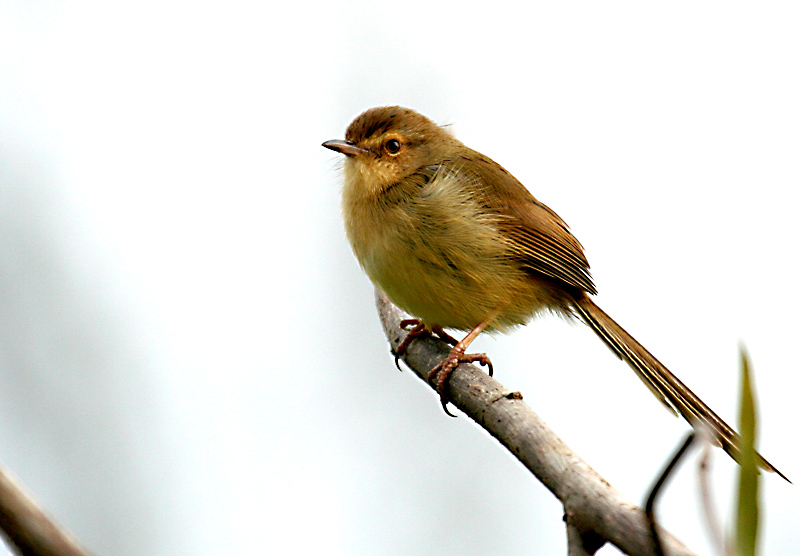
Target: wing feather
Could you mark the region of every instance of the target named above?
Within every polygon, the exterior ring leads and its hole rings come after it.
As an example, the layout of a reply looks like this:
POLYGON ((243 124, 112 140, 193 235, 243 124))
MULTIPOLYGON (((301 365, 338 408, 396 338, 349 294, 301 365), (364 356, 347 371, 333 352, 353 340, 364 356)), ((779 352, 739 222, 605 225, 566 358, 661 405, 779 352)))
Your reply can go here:
POLYGON ((498 224, 510 242, 511 251, 526 269, 554 278, 587 293, 597 294, 582 246, 570 231, 566 223, 551 209, 537 200, 521 183, 503 168, 479 153, 473 151, 472 164, 465 166, 477 173, 472 182, 485 190, 480 200, 485 207, 499 214, 498 224))

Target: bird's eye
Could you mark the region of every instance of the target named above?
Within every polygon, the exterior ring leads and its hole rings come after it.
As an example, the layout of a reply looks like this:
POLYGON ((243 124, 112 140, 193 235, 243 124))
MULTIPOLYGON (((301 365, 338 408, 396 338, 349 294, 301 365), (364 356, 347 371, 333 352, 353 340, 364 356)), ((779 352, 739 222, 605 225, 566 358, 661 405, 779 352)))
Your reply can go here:
POLYGON ((385 144, 385 148, 389 154, 397 154, 400 150, 402 145, 400 141, 396 139, 389 139, 385 144))

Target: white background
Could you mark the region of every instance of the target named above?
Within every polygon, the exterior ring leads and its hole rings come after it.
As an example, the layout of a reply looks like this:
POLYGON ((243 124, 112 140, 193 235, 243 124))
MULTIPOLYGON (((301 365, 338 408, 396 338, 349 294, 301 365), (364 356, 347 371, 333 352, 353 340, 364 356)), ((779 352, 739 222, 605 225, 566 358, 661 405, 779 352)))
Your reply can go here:
MULTIPOLYGON (((350 120, 372 105, 399 104, 418 109, 503 165, 564 218, 584 245, 600 292, 597 301, 728 420, 736 419, 737 345, 744 341, 752 356, 761 408, 762 453, 791 478, 800 480, 798 421, 797 193, 800 182, 800 12, 794 2, 541 2, 525 9, 505 4, 332 2, 300 3, 151 1, 0 1, 0 460, 97 555, 327 554, 332 555, 565 554, 565 537, 558 503, 489 437, 466 418, 447 419, 431 389, 394 368, 373 307, 371 287, 348 249, 339 214, 340 160, 319 143, 342 136, 350 120)), ((530 403, 571 446, 629 498, 639 504, 656 472, 687 431, 588 330, 548 316, 510 335, 479 339, 475 349, 489 351, 499 379, 530 403)), ((660 511, 664 525, 700 554, 713 554, 700 519, 694 457, 666 492, 660 511)), ((797 548, 798 487, 764 476, 763 553, 790 554, 797 548)), ((735 465, 716 450, 713 479, 721 515, 729 525, 735 465)))

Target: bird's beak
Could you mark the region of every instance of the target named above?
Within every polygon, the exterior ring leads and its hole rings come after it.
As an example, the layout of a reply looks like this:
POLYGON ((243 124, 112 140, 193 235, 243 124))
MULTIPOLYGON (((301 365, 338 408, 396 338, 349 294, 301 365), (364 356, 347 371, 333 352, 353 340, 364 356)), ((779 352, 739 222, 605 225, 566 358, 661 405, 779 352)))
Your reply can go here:
POLYGON ((368 152, 366 150, 356 146, 352 141, 340 140, 330 140, 322 143, 322 146, 345 155, 348 156, 354 156, 368 152))

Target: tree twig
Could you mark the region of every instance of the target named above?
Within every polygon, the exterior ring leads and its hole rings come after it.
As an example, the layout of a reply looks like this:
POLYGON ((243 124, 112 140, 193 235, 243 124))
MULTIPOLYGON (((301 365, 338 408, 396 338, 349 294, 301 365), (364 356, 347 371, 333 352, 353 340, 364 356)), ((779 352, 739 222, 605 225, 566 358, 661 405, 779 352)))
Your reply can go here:
MULTIPOLYGON (((448 395, 453 404, 493 436, 527 467, 563 504, 565 519, 569 526, 570 554, 592 554, 605 542, 609 542, 628 555, 655 556, 648 521, 642 510, 624 498, 556 436, 522 399, 518 393, 508 391, 501 384, 473 365, 461 364, 448 380, 448 395)), ((439 339, 421 338, 412 342, 403 358, 407 365, 427 383, 428 373, 449 352, 449 346, 439 339)), ((409 316, 391 303, 381 292, 376 291, 376 302, 384 329, 393 351, 407 335, 398 325, 409 316)), ((661 528, 660 535, 665 551, 672 556, 688 556, 693 554, 668 532, 661 528)))
POLYGON ((51 520, 19 486, 6 470, 0 468, 0 528, 19 554, 26 556, 89 556, 88 552, 81 548, 73 538, 51 520))
POLYGON ((583 531, 573 523, 566 519, 568 556, 590 556, 594 554, 607 542, 593 531, 583 531))
POLYGON ((654 546, 654 550, 657 556, 664 556, 664 551, 655 517, 655 504, 658 497, 671 475, 680 461, 687 452, 695 438, 695 433, 691 432, 687 437, 668 464, 667 464, 652 488, 646 500, 645 509, 645 514, 648 520, 649 525, 654 546))

